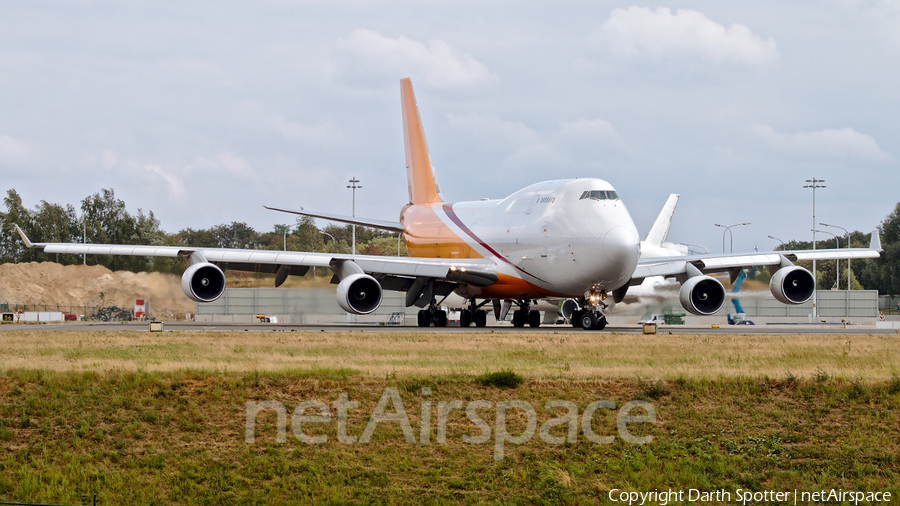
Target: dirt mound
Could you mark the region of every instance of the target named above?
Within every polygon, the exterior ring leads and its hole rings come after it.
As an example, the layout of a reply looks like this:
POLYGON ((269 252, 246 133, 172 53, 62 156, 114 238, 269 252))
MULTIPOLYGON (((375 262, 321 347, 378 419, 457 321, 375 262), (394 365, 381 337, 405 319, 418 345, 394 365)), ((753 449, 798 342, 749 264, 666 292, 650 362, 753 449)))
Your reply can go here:
POLYGON ((51 262, 32 263, 0 264, 0 303, 57 305, 62 306, 113 306, 132 307, 136 299, 142 298, 148 301, 150 314, 161 317, 168 314, 179 315, 195 312, 195 304, 186 297, 182 291, 180 277, 171 274, 119 271, 114 272, 103 266, 63 265, 51 262))

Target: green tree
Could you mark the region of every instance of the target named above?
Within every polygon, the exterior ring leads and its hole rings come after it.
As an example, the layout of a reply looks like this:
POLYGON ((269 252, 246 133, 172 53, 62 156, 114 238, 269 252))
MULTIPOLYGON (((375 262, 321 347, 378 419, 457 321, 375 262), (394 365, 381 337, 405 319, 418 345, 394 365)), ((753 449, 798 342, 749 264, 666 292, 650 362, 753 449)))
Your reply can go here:
MULTIPOLYGON (((61 243, 80 242, 81 236, 78 217, 75 209, 70 203, 64 207, 58 204, 52 204, 42 200, 32 214, 31 229, 28 237, 35 242, 57 242, 61 243)), ((79 263, 79 257, 72 255, 47 254, 42 251, 35 250, 35 259, 39 261, 51 260, 64 264, 79 263)))
POLYGON ((3 201, 6 211, 0 214, 0 220, 2 220, 2 237, 0 237, 0 256, 4 262, 18 262, 27 259, 31 261, 34 257, 34 251, 26 252, 24 246, 15 230, 15 225, 20 226, 26 234, 31 234, 34 230, 31 213, 23 206, 21 196, 13 189, 9 189, 3 201))
POLYGON ((296 242, 292 242, 292 249, 298 251, 320 252, 324 251, 326 236, 317 227, 313 218, 306 216, 302 216, 297 219, 293 234, 296 238, 296 242))
POLYGON ((247 223, 241 222, 233 222, 229 225, 220 225, 213 228, 213 234, 216 239, 217 247, 223 248, 240 249, 256 249, 260 246, 259 234, 251 227, 247 223))
POLYGON ((881 224, 879 228, 882 244, 884 251, 879 258, 866 260, 860 275, 862 285, 869 289, 877 289, 881 294, 894 295, 900 294, 900 202, 895 208, 885 219, 881 224))
MULTIPOLYGON (((101 189, 101 191, 86 198, 81 202, 82 217, 86 224, 87 242, 101 244, 130 244, 135 236, 135 219, 127 212, 125 204, 122 200, 116 198, 113 189, 101 189)), ((136 268, 133 258, 120 258, 116 255, 108 255, 93 259, 88 255, 87 263, 99 263, 113 270, 121 268, 136 268)))
MULTIPOLYGON (((376 237, 364 245, 362 249, 358 248, 358 253, 369 255, 394 256, 398 256, 398 240, 396 234, 392 236, 376 237)), ((406 254, 404 241, 399 241, 400 256, 402 256, 406 254)))

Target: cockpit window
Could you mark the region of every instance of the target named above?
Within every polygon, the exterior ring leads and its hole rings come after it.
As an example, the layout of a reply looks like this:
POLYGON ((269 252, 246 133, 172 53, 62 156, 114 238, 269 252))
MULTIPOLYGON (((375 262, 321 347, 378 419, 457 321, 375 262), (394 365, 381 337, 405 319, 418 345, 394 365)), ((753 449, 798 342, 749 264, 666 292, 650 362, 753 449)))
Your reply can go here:
POLYGON ((585 199, 602 200, 616 200, 619 198, 616 191, 612 191, 595 190, 591 191, 584 191, 580 199, 581 200, 585 199))

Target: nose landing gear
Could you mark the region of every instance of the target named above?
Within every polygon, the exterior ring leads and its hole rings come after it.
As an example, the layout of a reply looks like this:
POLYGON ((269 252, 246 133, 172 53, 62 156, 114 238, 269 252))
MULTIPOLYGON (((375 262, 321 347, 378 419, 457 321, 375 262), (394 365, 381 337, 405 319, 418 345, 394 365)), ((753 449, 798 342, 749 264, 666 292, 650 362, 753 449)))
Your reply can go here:
POLYGON ((585 330, 603 330, 607 325, 607 319, 603 311, 608 307, 603 301, 606 297, 606 290, 596 291, 592 290, 585 298, 584 305, 580 309, 573 311, 571 323, 574 328, 580 326, 585 330))

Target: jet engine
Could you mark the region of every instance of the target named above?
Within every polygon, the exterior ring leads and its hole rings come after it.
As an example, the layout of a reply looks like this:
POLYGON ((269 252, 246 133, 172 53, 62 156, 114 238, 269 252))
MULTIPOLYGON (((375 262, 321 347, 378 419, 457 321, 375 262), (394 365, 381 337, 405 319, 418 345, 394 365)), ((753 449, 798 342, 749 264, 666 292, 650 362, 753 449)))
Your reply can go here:
POLYGON ((815 280, 812 274, 804 268, 799 266, 787 266, 781 268, 773 274, 770 283, 770 290, 774 297, 779 301, 786 304, 801 304, 809 300, 812 296, 815 289, 815 280))
POLYGON ((341 308, 350 313, 357 314, 368 314, 374 312, 380 305, 382 301, 382 289, 380 283, 373 277, 363 273, 358 273, 345 276, 337 286, 337 301, 341 308))
POLYGON ((182 287, 185 294, 192 300, 199 302, 210 302, 216 300, 223 294, 226 283, 225 276, 221 269, 215 265, 207 262, 199 262, 191 265, 186 269, 182 277, 182 287))
POLYGON ((723 285, 717 280, 709 276, 703 275, 691 277, 686 281, 682 285, 679 296, 682 306, 689 312, 695 315, 701 316, 705 316, 713 314, 719 310, 723 305, 726 297, 723 285))

